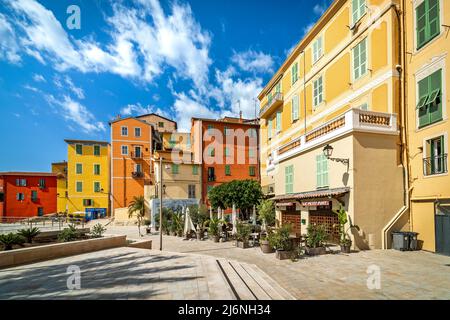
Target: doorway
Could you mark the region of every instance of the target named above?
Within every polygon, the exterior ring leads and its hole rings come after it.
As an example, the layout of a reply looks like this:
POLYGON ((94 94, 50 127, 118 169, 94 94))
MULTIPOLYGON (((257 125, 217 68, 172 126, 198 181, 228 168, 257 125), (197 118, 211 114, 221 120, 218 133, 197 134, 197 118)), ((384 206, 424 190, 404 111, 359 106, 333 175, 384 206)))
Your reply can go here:
POLYGON ((435 225, 436 248, 436 252, 442 254, 446 255, 450 255, 450 203, 445 204, 439 204, 436 206, 435 225))

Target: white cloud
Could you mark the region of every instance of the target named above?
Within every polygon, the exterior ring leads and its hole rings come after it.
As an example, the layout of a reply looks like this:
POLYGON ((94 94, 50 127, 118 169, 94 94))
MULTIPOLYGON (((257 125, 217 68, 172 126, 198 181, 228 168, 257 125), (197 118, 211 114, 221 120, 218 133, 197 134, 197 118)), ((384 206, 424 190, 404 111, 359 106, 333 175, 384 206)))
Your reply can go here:
POLYGON ((34 74, 33 76, 33 80, 36 82, 46 82, 46 80, 42 75, 38 74, 34 74))
POLYGON ((19 54, 19 47, 16 38, 15 32, 13 28, 10 23, 6 20, 6 16, 0 13, 0 58, 10 62, 11 63, 16 64, 20 62, 21 58, 19 54))
POLYGON ((65 79, 66 84, 67 84, 69 89, 80 99, 84 99, 85 97, 83 89, 76 86, 74 84, 72 80, 69 76, 66 76, 65 79))
POLYGON ((191 117, 206 118, 212 118, 214 119, 219 117, 219 113, 215 111, 210 109, 204 104, 183 93, 176 93, 176 98, 173 107, 175 111, 176 115, 176 120, 178 124, 178 129, 181 131, 189 131, 191 127, 191 117))
POLYGON ((235 63, 240 69, 244 71, 266 73, 272 73, 273 71, 274 60, 271 56, 262 52, 258 52, 251 50, 249 50, 244 52, 234 53, 231 59, 233 63, 235 63))
POLYGON ((321 15, 325 12, 327 8, 327 4, 324 2, 321 4, 316 4, 313 8, 313 12, 317 15, 321 15))
POLYGON ((47 95, 46 98, 49 104, 55 107, 59 107, 55 111, 62 116, 65 120, 69 122, 69 126, 73 127, 78 128, 87 133, 98 132, 107 130, 104 123, 96 121, 95 116, 84 106, 78 102, 74 100, 68 96, 64 96, 62 100, 58 100, 52 95, 47 95))
POLYGON ((170 119, 170 115, 166 111, 151 105, 145 106, 143 106, 139 103, 135 104, 129 104, 120 110, 120 114, 125 115, 123 116, 128 116, 137 115, 135 116, 151 113, 155 113, 170 119))
POLYGON ((36 93, 42 92, 40 90, 35 87, 31 86, 27 84, 23 86, 25 89, 32 91, 36 93))

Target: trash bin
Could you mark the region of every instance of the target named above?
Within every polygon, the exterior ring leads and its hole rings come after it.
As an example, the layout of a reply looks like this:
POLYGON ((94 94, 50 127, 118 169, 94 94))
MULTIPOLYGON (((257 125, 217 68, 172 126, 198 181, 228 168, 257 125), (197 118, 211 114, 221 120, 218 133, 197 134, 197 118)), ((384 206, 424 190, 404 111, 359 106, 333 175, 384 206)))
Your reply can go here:
POLYGON ((418 233, 414 232, 408 232, 409 240, 409 250, 415 251, 418 250, 417 247, 417 237, 418 233))
POLYGON ((403 251, 409 250, 409 238, 410 238, 407 232, 393 232, 393 249, 403 251))

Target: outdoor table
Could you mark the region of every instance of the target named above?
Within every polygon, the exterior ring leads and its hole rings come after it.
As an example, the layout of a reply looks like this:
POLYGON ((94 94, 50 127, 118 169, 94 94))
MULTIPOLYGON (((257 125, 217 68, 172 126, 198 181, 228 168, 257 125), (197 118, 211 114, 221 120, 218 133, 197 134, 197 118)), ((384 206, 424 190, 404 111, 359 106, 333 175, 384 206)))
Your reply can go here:
POLYGON ((255 241, 256 243, 258 239, 259 241, 259 233, 251 233, 250 236, 252 239, 252 243, 254 247, 255 245, 255 241))

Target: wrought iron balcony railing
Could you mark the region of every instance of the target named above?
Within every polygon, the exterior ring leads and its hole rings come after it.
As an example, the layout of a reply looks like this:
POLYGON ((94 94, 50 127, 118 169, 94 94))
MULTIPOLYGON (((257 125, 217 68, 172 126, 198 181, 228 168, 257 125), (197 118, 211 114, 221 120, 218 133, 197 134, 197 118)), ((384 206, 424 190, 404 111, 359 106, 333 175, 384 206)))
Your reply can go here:
POLYGON ((142 178, 144 175, 144 173, 142 172, 137 171, 139 172, 132 172, 132 177, 135 178, 142 178))
POLYGON ((423 166, 424 176, 428 176, 433 175, 447 173, 447 154, 443 154, 441 155, 432 157, 424 158, 423 161, 423 166))

